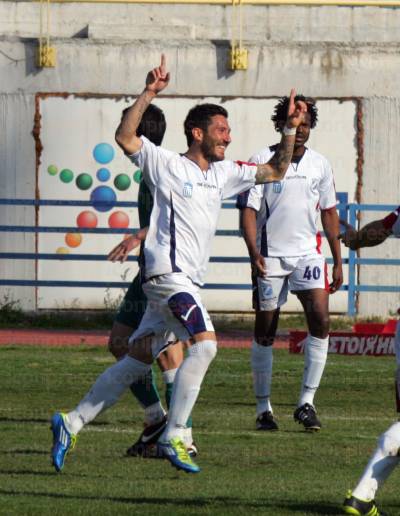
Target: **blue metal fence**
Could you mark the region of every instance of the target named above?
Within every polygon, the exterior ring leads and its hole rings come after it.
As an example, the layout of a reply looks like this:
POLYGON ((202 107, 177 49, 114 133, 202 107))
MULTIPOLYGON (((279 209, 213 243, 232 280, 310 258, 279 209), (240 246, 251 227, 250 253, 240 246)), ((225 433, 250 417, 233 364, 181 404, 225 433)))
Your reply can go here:
MULTIPOLYGON (((348 297, 347 315, 356 315, 356 296, 358 292, 400 292, 400 286, 384 285, 362 285, 358 283, 357 272, 358 265, 371 265, 396 266, 400 265, 400 260, 390 259, 358 258, 356 252, 349 250, 349 256, 342 261, 348 265, 349 275, 348 285, 342 285, 342 290, 347 291, 348 297)), ((129 286, 129 282, 76 281, 0 279, 0 285, 5 286, 60 287, 125 288, 129 286)), ((90 228, 39 226, 18 226, 0 225, 0 232, 51 233, 64 233, 73 232, 101 234, 125 234, 136 229, 90 228)), ((104 261, 108 255, 98 254, 75 254, 0 252, 0 259, 27 260, 99 261, 104 261)), ((389 212, 398 207, 393 205, 347 204, 347 193, 337 193, 339 203, 337 207, 340 217, 355 226, 358 211, 366 211, 389 212)), ((29 206, 92 206, 92 201, 47 200, 25 199, 0 199, 0 205, 29 206)), ((203 287, 207 289, 230 290, 251 290, 251 284, 208 283, 203 287)), ((211 256, 210 263, 249 263, 249 257, 239 257, 211 256)), ((240 236, 240 232, 236 230, 217 230, 216 236, 240 236)), ((137 202, 115 202, 114 207, 137 207, 137 202)), ((226 202, 222 204, 222 209, 235 209, 235 202, 226 202)), ((137 256, 130 256, 127 261, 137 261, 137 256)), ((332 259, 328 257, 327 262, 332 264, 332 259)))

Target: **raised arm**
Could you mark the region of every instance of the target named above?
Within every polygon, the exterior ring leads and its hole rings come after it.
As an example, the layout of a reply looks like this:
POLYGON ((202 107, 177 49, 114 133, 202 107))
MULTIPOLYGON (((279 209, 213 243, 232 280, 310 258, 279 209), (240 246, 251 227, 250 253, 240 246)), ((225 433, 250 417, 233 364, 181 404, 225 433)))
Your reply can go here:
POLYGON ((345 246, 353 250, 356 250, 363 247, 371 247, 376 246, 385 241, 392 232, 391 228, 385 223, 385 219, 379 219, 381 220, 376 220, 366 225, 358 231, 352 226, 345 221, 339 221, 346 229, 344 232, 340 234, 338 238, 342 241, 345 246))
POLYGON ((284 176, 290 164, 292 158, 296 135, 297 128, 304 120, 305 114, 307 111, 307 107, 305 103, 301 101, 296 102, 294 101, 296 93, 292 88, 290 96, 287 121, 283 130, 281 141, 276 151, 271 159, 267 163, 257 166, 256 179, 256 184, 276 181, 280 181, 284 176))
POLYGON ((166 62, 165 55, 162 53, 160 66, 150 71, 147 76, 145 89, 137 98, 134 104, 127 110, 126 110, 116 131, 115 137, 116 141, 126 154, 133 154, 141 148, 141 140, 136 134, 137 129, 144 113, 154 97, 166 87, 169 83, 170 75, 166 70, 166 62))

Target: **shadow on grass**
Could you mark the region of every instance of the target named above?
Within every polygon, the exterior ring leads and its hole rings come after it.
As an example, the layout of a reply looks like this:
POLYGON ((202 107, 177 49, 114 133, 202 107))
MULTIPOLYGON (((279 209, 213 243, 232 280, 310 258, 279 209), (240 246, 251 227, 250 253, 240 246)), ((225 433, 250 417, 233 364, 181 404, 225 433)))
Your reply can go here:
MULTIPOLYGON (((50 428, 51 420, 51 415, 47 418, 24 418, 8 417, 2 416, 0 419, 0 423, 42 423, 48 425, 50 428)), ((120 423, 129 424, 129 422, 120 420, 116 422, 100 421, 94 421, 90 423, 90 426, 101 426, 99 427, 110 425, 114 425, 120 423)))
POLYGON ((6 417, 2 416, 4 417, 0 417, 0 423, 42 423, 50 425, 50 418, 46 419, 42 418, 24 418, 6 417))
POLYGON ((49 451, 47 450, 43 450, 23 449, 16 449, 18 450, 14 450, 0 451, 1 456, 2 455, 49 455, 49 451))
POLYGON ((202 499, 198 498, 191 499, 187 498, 152 498, 146 497, 138 498, 117 496, 79 495, 74 495, 66 494, 0 489, 0 495, 38 497, 65 500, 98 501, 122 503, 138 506, 143 505, 158 505, 164 508, 169 505, 192 507, 203 507, 217 511, 223 506, 225 511, 230 507, 234 508, 243 507, 244 510, 249 509, 271 509, 278 511, 283 509, 302 514, 309 512, 322 515, 335 515, 340 514, 340 508, 336 505, 322 502, 312 503, 291 503, 287 501, 281 501, 277 500, 271 501, 252 501, 229 497, 219 497, 202 499))

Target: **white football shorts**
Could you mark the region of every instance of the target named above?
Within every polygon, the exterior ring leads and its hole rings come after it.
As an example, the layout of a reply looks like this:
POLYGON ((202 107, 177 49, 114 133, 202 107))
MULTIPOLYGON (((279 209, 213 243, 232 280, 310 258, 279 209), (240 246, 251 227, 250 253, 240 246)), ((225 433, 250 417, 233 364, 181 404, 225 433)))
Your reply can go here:
POLYGON ((287 258, 275 257, 264 257, 267 274, 266 278, 260 277, 253 277, 253 308, 258 311, 271 311, 283 305, 287 300, 288 292, 309 290, 319 288, 328 290, 329 288, 325 258, 319 254, 313 254, 308 256, 287 258))
POLYGON ((154 335, 152 350, 153 356, 157 357, 168 345, 174 343, 177 339, 185 341, 199 333, 207 331, 214 332, 214 328, 210 317, 201 300, 198 287, 183 273, 167 273, 150 279, 143 284, 143 289, 148 301, 146 310, 139 326, 129 339, 129 345, 133 344, 135 340, 147 336, 154 335))

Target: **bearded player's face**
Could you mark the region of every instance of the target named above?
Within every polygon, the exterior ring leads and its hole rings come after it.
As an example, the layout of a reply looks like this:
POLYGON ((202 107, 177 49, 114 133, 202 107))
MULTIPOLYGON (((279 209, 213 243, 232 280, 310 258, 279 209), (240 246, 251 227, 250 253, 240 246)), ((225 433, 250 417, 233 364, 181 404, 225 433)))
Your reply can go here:
POLYGON ((231 130, 228 123, 227 118, 221 115, 216 115, 212 117, 211 122, 207 128, 207 131, 203 132, 203 138, 201 144, 201 149, 205 158, 210 162, 220 161, 225 159, 225 151, 231 140, 230 134, 231 130))

